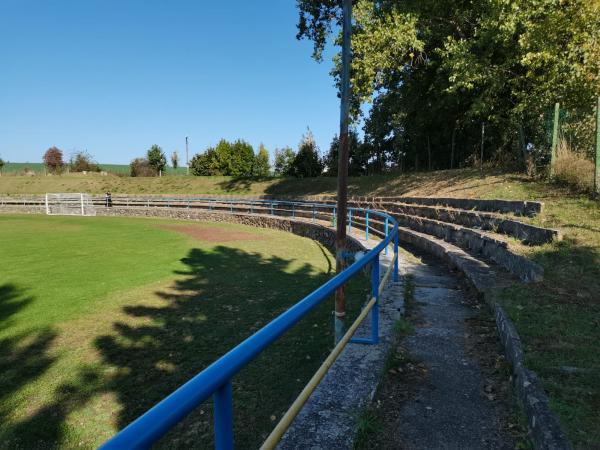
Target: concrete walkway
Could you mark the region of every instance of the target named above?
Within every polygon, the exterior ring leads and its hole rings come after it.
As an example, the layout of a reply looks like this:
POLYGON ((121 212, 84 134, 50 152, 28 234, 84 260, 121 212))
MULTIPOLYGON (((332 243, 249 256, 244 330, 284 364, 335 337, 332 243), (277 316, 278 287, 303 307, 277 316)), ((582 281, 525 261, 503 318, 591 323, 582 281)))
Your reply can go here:
POLYGON ((427 369, 424 381, 409 400, 400 405, 393 431, 394 448, 412 449, 515 449, 515 443, 507 428, 507 423, 510 412, 505 403, 485 392, 490 382, 482 371, 478 361, 472 356, 468 341, 472 333, 466 321, 476 316, 476 311, 471 303, 465 300, 468 295, 460 286, 459 281, 442 266, 425 264, 405 267, 404 271, 414 276, 415 294, 420 322, 414 333, 404 340, 403 346, 411 357, 419 361, 427 369))
MULTIPOLYGON (((487 399, 485 392, 486 379, 474 358, 469 355, 465 338, 469 333, 465 321, 474 314, 472 307, 464 304, 465 292, 460 289, 460 283, 440 262, 420 263, 405 251, 400 254, 400 274, 412 274, 416 286, 415 295, 423 322, 404 343, 408 352, 425 366, 427 375, 411 399, 397 406, 397 420, 385 447, 403 449, 502 449, 515 448, 515 443, 506 430, 507 408, 487 399)), ((390 283, 381 300, 380 345, 349 344, 311 397, 282 440, 278 449, 352 449, 356 428, 360 414, 371 402, 384 372, 385 361, 396 340, 392 326, 404 311, 402 279, 400 283, 390 283)), ((356 336, 369 336, 371 322, 367 319, 359 329, 356 336)), ((387 257, 382 257, 382 275, 394 254, 390 251, 387 257)), ((361 236, 355 235, 368 248, 374 247, 378 241, 365 241, 361 236)))

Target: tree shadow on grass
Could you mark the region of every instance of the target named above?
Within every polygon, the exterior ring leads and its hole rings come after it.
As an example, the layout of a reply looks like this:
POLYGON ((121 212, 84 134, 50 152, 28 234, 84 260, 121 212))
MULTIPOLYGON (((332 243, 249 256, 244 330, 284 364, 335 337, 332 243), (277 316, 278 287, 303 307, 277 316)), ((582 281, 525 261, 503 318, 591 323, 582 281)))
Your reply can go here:
MULTIPOLYGON (((10 442, 17 443, 20 430, 11 422, 10 418, 16 406, 16 396, 21 389, 41 375, 49 368, 55 359, 47 355, 48 349, 56 337, 56 333, 50 329, 43 329, 39 330, 26 330, 10 334, 6 333, 7 337, 0 338, 0 447, 13 447, 10 442)), ((27 296, 24 291, 11 284, 0 285, 0 331, 7 332, 15 322, 14 316, 33 301, 32 297, 27 296)), ((35 433, 35 429, 29 431, 35 433)))
MULTIPOLYGON (((136 320, 143 319, 143 324, 134 326, 121 322, 115 324, 115 333, 97 338, 96 344, 106 364, 118 368, 117 375, 105 388, 116 393, 122 407, 118 420, 122 428, 200 371, 325 281, 329 277, 307 264, 291 269, 292 259, 270 258, 221 245, 209 251, 194 249, 182 260, 188 268, 176 274, 181 277, 170 290, 156 293, 165 301, 164 307, 134 306, 124 307, 127 314, 136 320)), ((256 448, 274 424, 272 416, 279 418, 331 348, 333 341, 331 321, 331 302, 326 302, 234 378, 234 407, 236 418, 236 443, 239 448, 256 448)), ((211 406, 209 402, 196 410, 161 442, 167 448, 211 448, 213 435, 211 406)))

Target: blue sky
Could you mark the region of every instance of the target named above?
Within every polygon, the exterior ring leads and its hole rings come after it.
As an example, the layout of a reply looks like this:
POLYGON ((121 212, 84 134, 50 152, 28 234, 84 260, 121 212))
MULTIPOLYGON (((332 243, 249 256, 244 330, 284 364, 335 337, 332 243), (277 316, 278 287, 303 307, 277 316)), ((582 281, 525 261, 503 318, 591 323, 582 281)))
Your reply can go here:
POLYGON ((15 162, 38 162, 47 148, 54 145, 63 150, 66 157, 76 150, 88 150, 100 163, 128 163, 156 143, 168 153, 176 149, 185 158, 185 136, 190 135, 190 155, 217 143, 220 138, 232 139, 243 138, 257 148, 262 141, 269 150, 288 145, 295 148, 308 125, 324 152, 338 128, 339 104, 330 74, 331 54, 320 65, 311 59, 312 43, 295 39, 297 14, 294 0, 216 1, 182 0, 178 1, 156 0, 0 0, 0 158, 15 162))

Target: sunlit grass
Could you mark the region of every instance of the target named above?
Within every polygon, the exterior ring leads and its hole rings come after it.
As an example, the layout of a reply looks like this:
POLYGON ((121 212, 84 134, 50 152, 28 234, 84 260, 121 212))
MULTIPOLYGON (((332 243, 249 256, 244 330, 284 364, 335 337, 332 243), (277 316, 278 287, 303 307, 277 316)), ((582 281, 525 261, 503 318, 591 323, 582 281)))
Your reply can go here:
MULTIPOLYGON (((192 226, 224 229, 233 234, 243 232, 258 239, 211 243, 193 239, 163 226, 175 221, 125 218, 92 218, 1 215, 0 220, 0 272, 4 275, 0 287, 0 448, 75 447, 94 448, 170 392, 332 276, 332 254, 313 241, 282 232, 227 224, 197 224, 192 226)), ((271 416, 280 417, 332 347, 331 301, 326 302, 234 379, 236 438, 241 448, 255 448, 274 425, 271 416)), ((185 421, 162 445, 169 448, 210 447, 213 439, 210 402, 185 421)), ((349 287, 349 311, 353 317, 360 308, 366 280, 360 277, 349 287)))

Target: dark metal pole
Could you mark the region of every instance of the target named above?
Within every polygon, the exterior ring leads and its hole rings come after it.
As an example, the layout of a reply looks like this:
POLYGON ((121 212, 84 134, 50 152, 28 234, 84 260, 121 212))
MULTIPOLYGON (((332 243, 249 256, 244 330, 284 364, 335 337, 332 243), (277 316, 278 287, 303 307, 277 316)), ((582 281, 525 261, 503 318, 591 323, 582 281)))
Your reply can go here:
MULTIPOLYGON (((343 0, 343 34, 342 57, 341 90, 340 133, 338 159, 338 177, 337 210, 336 257, 336 272, 339 273, 344 270, 344 259, 346 246, 347 187, 348 166, 349 150, 349 140, 348 136, 349 122, 350 74, 351 54, 351 38, 352 4, 351 0, 343 0)), ((340 287, 335 292, 335 341, 337 342, 342 338, 344 333, 345 299, 344 287, 340 287)))

